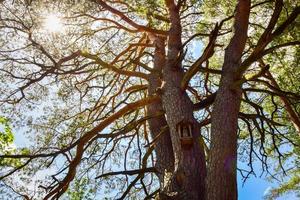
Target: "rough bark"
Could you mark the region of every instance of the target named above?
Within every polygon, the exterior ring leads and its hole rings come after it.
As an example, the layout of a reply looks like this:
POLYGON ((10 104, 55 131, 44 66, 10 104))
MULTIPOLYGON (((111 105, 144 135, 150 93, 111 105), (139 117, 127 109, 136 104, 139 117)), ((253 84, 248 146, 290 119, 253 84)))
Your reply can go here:
MULTIPOLYGON (((170 135, 169 129, 163 130, 167 126, 167 122, 164 115, 148 120, 151 136, 156 139, 155 143, 156 161, 155 166, 158 172, 158 176, 160 181, 161 187, 163 187, 165 178, 174 171, 174 158, 172 145, 170 135)), ((149 95, 154 95, 161 86, 161 72, 162 68, 165 64, 165 40, 162 38, 156 37, 154 41, 155 46, 154 63, 154 68, 153 66, 154 71, 149 75, 149 82, 148 91, 149 95)), ((163 102, 159 101, 154 103, 147 106, 147 110, 149 115, 154 115, 159 112, 163 111, 162 103, 163 102)))
POLYGON ((240 75, 237 73, 240 66, 242 53, 244 49, 247 37, 248 22, 250 9, 250 0, 239 0, 235 17, 235 22, 234 26, 235 32, 228 46, 225 51, 225 56, 222 70, 223 72, 215 101, 213 105, 211 128, 211 143, 208 167, 207 190, 207 200, 237 200, 237 195, 236 169, 237 157, 237 139, 238 117, 241 99, 241 86, 234 84, 241 79, 240 75))
POLYGON ((165 66, 163 68, 163 74, 162 99, 163 107, 166 113, 173 149, 175 161, 174 164, 174 172, 168 183, 164 188, 164 192, 168 195, 167 199, 184 199, 195 200, 204 199, 205 195, 205 182, 206 170, 205 157, 203 148, 199 143, 200 131, 198 124, 193 115, 193 104, 187 95, 185 91, 182 90, 180 86, 184 73, 182 69, 180 57, 182 45, 181 40, 181 27, 179 13, 179 7, 175 4, 173 0, 166 0, 166 4, 169 10, 170 19, 171 23, 171 27, 169 31, 167 47, 168 47, 168 52, 165 66), (193 145, 188 149, 182 148, 180 138, 176 128, 177 124, 183 120, 187 120, 193 124, 193 145))
POLYGON ((162 98, 165 111, 167 115, 167 120, 170 130, 175 160, 175 168, 173 176, 165 189, 168 193, 177 191, 181 199, 204 199, 205 191, 205 182, 206 170, 205 157, 203 147, 199 145, 200 130, 196 121, 193 116, 193 104, 185 92, 180 89, 180 82, 182 79, 181 71, 176 71, 167 65, 163 72, 165 81, 162 98), (176 130, 176 125, 183 120, 190 121, 193 125, 193 146, 189 149, 182 148, 179 135, 176 130))

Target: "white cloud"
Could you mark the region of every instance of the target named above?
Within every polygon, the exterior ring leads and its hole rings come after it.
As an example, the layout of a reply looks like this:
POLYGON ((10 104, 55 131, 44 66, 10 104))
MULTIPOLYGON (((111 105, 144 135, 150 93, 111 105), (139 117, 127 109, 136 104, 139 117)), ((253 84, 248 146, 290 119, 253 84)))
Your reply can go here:
POLYGON ((272 187, 270 186, 266 188, 263 194, 263 196, 266 196, 270 194, 272 189, 272 187))

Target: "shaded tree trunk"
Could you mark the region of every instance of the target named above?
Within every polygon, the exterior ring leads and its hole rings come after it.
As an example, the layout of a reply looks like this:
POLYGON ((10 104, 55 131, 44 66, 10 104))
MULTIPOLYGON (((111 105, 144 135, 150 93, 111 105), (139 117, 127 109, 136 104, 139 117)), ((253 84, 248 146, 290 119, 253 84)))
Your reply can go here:
POLYGON ((242 77, 239 71, 241 61, 241 57, 246 43, 250 8, 250 0, 239 0, 237 7, 237 12, 235 16, 234 33, 228 46, 225 51, 225 56, 222 70, 223 72, 215 101, 213 105, 211 128, 211 144, 209 156, 207 186, 207 200, 237 200, 237 194, 236 168, 237 162, 237 138, 238 116, 241 100, 241 87, 238 83, 242 77))
POLYGON ((165 66, 163 68, 162 81, 163 79, 162 92, 162 99, 163 107, 166 113, 173 149, 175 162, 174 163, 174 171, 168 182, 163 189, 165 194, 167 194, 167 199, 188 199, 193 200, 204 199, 205 195, 205 184, 206 168, 205 157, 203 148, 199 143, 200 131, 198 124, 193 115, 193 104, 185 92, 180 87, 184 72, 181 65, 181 60, 180 56, 182 48, 181 37, 181 28, 179 12, 179 7, 175 4, 173 0, 165 0, 166 4, 168 8, 171 22, 171 27, 169 31, 167 47, 168 52, 165 66), (177 124, 183 120, 190 121, 194 126, 192 134, 193 138, 193 145, 188 149, 182 148, 180 138, 176 128, 177 124))
MULTIPOLYGON (((159 178, 161 186, 162 188, 164 185, 164 181, 167 176, 174 171, 174 158, 173 151, 169 129, 163 130, 168 126, 166 119, 164 115, 158 117, 152 118, 148 120, 150 131, 152 138, 156 140, 155 142, 156 162, 155 166, 158 172, 157 174, 159 178)), ((153 70, 149 76, 149 82, 148 91, 149 95, 154 95, 157 91, 157 89, 161 87, 161 74, 162 68, 165 64, 165 39, 157 37, 154 41, 155 46, 154 61, 154 65, 153 70)), ((154 115, 159 112, 163 112, 162 102, 160 101, 155 103, 147 105, 147 110, 149 115, 154 115)))
POLYGON ((167 115, 167 120, 170 130, 175 160, 175 170, 168 184, 164 189, 170 194, 173 192, 177 192, 177 199, 204 199, 205 193, 205 184, 206 168, 205 157, 203 147, 199 145, 200 129, 198 123, 193 116, 193 104, 185 92, 180 89, 180 83, 182 76, 180 71, 175 71, 167 65, 163 72, 165 84, 164 84, 162 97, 163 105, 167 115), (176 130, 176 125, 183 120, 190 121, 193 125, 193 146, 189 149, 182 148, 180 138, 178 133, 176 130))
POLYGON ((228 200, 237 200, 236 168, 237 156, 237 138, 238 116, 241 99, 241 89, 232 90, 230 86, 235 80, 229 71, 223 76, 214 105, 212 116, 212 123, 211 132, 212 136, 211 141, 211 148, 209 157, 208 176, 208 188, 207 199, 212 200, 217 200, 221 199, 228 200))

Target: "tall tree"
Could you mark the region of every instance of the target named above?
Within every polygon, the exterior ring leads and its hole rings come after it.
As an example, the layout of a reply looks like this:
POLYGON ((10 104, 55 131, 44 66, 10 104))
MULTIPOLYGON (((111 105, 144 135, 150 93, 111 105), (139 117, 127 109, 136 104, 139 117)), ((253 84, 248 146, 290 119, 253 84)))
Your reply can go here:
POLYGON ((218 199, 237 199, 236 165, 237 159, 237 138, 238 116, 240 108, 242 92, 241 84, 235 84, 242 79, 242 73, 238 73, 241 66, 241 59, 243 51, 244 51, 247 37, 250 9, 250 1, 246 0, 240 0, 236 9, 234 29, 234 34, 230 42, 225 51, 224 61, 222 69, 222 74, 219 88, 213 106, 211 128, 211 144, 208 167, 208 176, 207 199, 217 200, 218 199), (215 180, 219 180, 218 185, 215 180))
POLYGON ((32 139, 27 141, 28 148, 13 152, 5 152, 0 155, 0 159, 18 159, 18 165, 3 167, 0 178, 10 194, 14 193, 27 199, 57 199, 68 195, 77 198, 69 192, 78 190, 78 195, 97 198, 102 195, 108 198, 204 199, 211 200, 227 199, 234 200, 238 198, 237 183, 237 171, 246 179, 255 172, 253 164, 257 158, 262 164, 264 170, 272 177, 271 162, 278 162, 283 173, 291 163, 285 161, 298 156, 290 154, 299 144, 299 137, 293 130, 299 131, 299 79, 299 73, 293 71, 299 63, 298 49, 300 44, 298 31, 300 7, 296 3, 280 0, 271 1, 245 0, 220 2, 214 1, 175 0, 155 1, 151 0, 103 1, 6 1, 1 2, 0 23, 0 71, 1 113, 14 120, 16 127, 23 128, 32 139), (290 87, 282 79, 289 70, 294 76, 288 80, 295 83, 295 87, 290 87), (238 157, 249 165, 249 170, 239 169, 237 165, 238 157), (93 194, 84 194, 88 188, 93 194), (18 174, 22 179, 15 179, 18 174), (36 179, 36 184, 29 183, 36 179))

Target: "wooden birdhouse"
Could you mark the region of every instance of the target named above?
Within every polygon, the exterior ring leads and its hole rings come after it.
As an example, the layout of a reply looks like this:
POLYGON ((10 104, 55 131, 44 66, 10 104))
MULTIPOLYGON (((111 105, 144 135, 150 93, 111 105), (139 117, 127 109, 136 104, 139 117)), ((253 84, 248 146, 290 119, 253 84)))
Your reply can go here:
POLYGON ((193 145, 193 137, 192 133, 193 129, 193 125, 192 123, 188 121, 183 120, 177 124, 177 132, 179 135, 181 143, 182 148, 183 148, 187 149, 192 147, 193 145))

